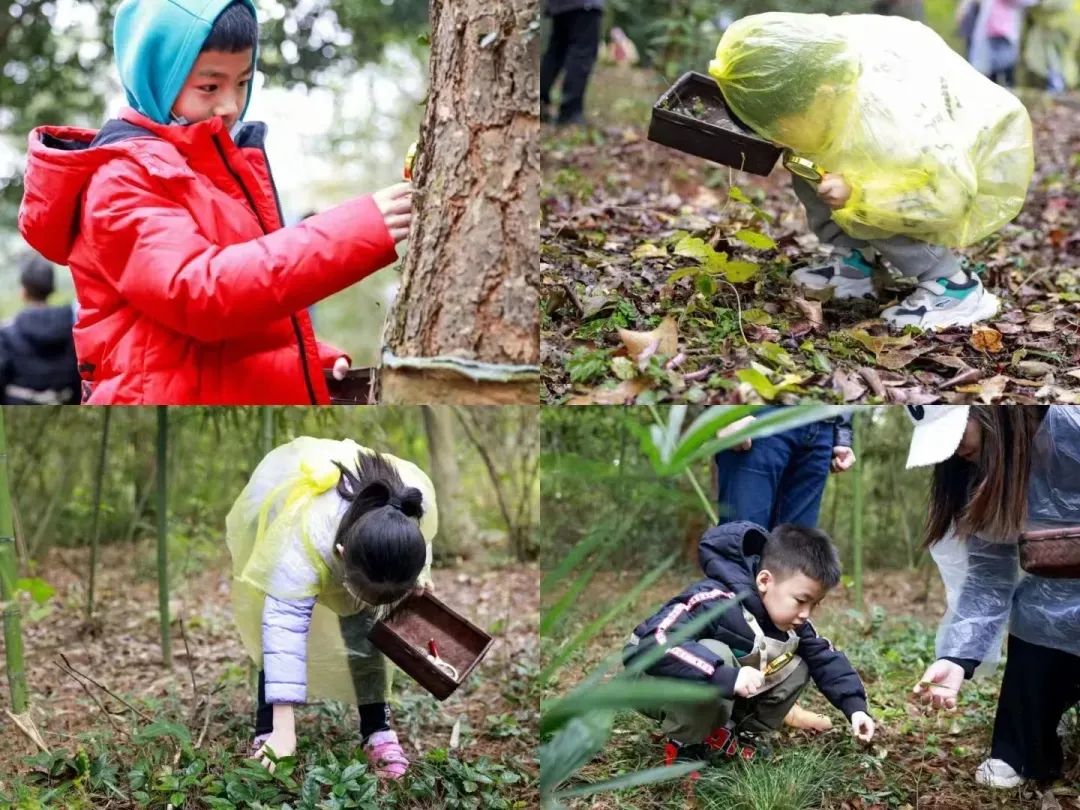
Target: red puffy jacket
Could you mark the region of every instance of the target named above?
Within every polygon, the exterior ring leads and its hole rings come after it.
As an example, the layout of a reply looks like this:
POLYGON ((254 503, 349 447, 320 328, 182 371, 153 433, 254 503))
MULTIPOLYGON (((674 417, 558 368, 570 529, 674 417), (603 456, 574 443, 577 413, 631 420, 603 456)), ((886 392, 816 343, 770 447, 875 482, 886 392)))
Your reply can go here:
POLYGON ((285 229, 263 145, 265 124, 245 124, 234 142, 218 117, 188 126, 164 126, 127 108, 99 132, 67 127, 42 127, 32 131, 19 224, 26 241, 51 261, 70 265, 80 308, 74 334, 82 378, 91 384, 90 404, 327 404, 330 399, 322 372, 344 353, 316 340, 306 308, 396 260, 395 245, 371 196, 356 198, 285 229))

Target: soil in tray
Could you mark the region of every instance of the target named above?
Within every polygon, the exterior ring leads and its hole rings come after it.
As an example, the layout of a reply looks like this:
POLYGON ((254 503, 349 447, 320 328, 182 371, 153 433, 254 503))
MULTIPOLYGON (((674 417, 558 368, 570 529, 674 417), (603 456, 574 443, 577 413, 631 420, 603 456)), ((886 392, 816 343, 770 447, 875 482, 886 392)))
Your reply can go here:
POLYGON ((408 610, 391 622, 391 627, 423 656, 428 654, 428 643, 431 638, 435 640, 440 657, 462 673, 473 663, 479 650, 473 649, 446 629, 439 626, 426 617, 408 610))
POLYGON ((731 132, 746 135, 752 133, 732 120, 729 113, 716 97, 704 96, 690 91, 684 93, 680 96, 671 98, 666 104, 666 108, 673 112, 719 127, 731 132))

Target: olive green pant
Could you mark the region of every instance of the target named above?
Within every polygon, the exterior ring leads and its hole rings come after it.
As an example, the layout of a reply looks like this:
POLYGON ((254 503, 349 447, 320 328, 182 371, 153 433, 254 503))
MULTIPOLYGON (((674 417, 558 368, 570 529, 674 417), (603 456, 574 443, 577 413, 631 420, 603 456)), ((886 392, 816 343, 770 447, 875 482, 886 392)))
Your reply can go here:
MULTIPOLYGON (((705 740, 714 729, 732 725, 737 731, 764 732, 780 729, 785 717, 809 681, 809 672, 806 663, 801 661, 788 677, 770 689, 751 698, 733 696, 721 697, 702 704, 679 704, 645 713, 660 721, 662 730, 668 737, 682 744, 697 744, 705 740)), ((699 643, 718 655, 726 666, 738 666, 735 656, 727 645, 712 639, 703 639, 699 643)))

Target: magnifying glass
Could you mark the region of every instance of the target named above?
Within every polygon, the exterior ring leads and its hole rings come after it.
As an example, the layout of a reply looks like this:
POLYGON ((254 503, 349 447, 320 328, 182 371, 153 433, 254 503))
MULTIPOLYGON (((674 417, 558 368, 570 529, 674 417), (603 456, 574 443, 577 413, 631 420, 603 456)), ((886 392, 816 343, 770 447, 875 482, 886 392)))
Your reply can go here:
POLYGON ((813 183, 819 183, 824 177, 826 173, 823 168, 806 158, 801 157, 788 150, 784 150, 782 158, 784 167, 792 173, 813 183))

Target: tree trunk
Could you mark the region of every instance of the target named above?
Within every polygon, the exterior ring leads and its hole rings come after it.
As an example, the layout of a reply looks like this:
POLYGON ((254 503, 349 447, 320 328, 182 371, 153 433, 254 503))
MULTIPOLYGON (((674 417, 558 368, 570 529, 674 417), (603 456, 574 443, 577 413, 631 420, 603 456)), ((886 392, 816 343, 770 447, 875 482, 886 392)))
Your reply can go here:
POLYGON ((0 602, 3 606, 3 620, 6 667, 12 709, 15 714, 23 715, 28 705, 28 696, 21 631, 21 616, 15 592, 17 573, 10 495, 8 487, 8 460, 5 434, 3 427, 3 412, 0 408, 0 602))
POLYGON ((439 516, 439 542, 433 548, 436 559, 452 559, 458 555, 469 556, 471 544, 475 542, 476 530, 462 500, 454 430, 455 422, 453 412, 447 407, 422 407, 422 413, 431 464, 431 476, 438 496, 439 516))
POLYGON ((379 402, 402 404, 493 404, 538 403, 539 394, 538 296, 533 278, 539 234, 539 179, 538 114, 539 14, 537 0, 507 0, 497 4, 482 0, 430 1, 431 41, 428 101, 413 173, 417 200, 400 292, 389 317, 385 338, 386 350, 379 373, 379 402))
POLYGON ((166 406, 157 406, 156 470, 157 518, 157 557, 159 596, 159 616, 163 662, 166 667, 172 667, 170 628, 167 529, 167 464, 168 414, 166 406))
POLYGON ((91 549, 88 593, 86 611, 86 620, 91 620, 93 614, 96 571, 99 548, 99 523, 101 499, 105 469, 108 436, 112 409, 107 407, 103 409, 103 421, 99 444, 94 486, 91 538, 91 549))

